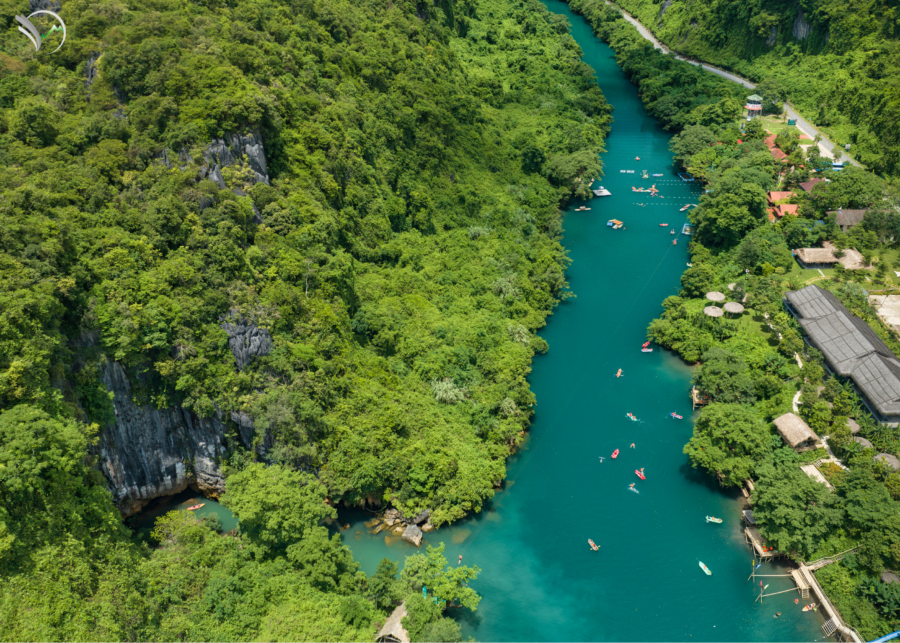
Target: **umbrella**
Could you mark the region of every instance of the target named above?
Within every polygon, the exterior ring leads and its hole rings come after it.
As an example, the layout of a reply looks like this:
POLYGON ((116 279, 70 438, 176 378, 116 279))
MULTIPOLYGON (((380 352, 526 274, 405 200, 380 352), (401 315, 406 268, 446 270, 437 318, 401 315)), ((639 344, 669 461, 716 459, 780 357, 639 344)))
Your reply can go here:
POLYGON ((727 302, 723 307, 725 312, 737 314, 744 312, 744 307, 740 303, 734 302, 727 302))
POLYGON ((714 306, 708 306, 703 309, 704 314, 710 317, 720 317, 724 314, 722 309, 718 307, 714 306))
POLYGON ((706 293, 706 298, 711 301, 718 302, 723 302, 726 298, 724 294, 716 291, 706 293))

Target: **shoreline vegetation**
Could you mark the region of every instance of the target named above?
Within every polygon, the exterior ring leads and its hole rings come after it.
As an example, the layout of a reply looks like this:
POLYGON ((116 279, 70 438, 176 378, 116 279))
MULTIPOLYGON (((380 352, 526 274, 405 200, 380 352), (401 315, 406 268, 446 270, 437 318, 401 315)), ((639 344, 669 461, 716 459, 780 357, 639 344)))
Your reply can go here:
POLYGON ((618 62, 638 87, 647 111, 677 133, 670 143, 675 161, 705 183, 708 191, 689 215, 695 231, 690 244, 691 266, 683 274, 680 293, 663 301, 664 313, 648 327, 648 338, 678 353, 686 362, 698 364, 692 383, 709 403, 702 408, 685 451, 694 466, 715 475, 723 486, 740 486, 747 478, 754 482, 750 503, 765 543, 799 560, 812 560, 858 548, 842 560, 816 571, 817 578, 845 621, 869 640, 900 628, 900 585, 881 582, 883 571, 900 569, 900 474, 872 457, 877 453, 900 454, 900 431, 874 421, 849 382, 826 374, 821 353, 804 343, 802 329, 782 305, 784 293, 813 283, 832 292, 852 313, 865 321, 896 354, 900 346, 893 331, 878 318, 866 295, 866 288, 892 285, 891 269, 900 236, 900 185, 855 167, 834 173, 813 145, 804 149, 796 133, 784 127, 774 139, 775 153, 759 118, 745 123, 741 115, 746 89, 655 50, 618 11, 601 0, 571 0, 570 7, 587 18, 597 35, 613 47, 618 62), (794 397, 799 394, 799 414, 848 468, 825 464, 819 469, 835 491, 805 474, 799 466, 828 456, 823 448, 799 453, 787 447, 772 420, 792 411, 794 397), (801 270, 791 251, 832 241, 839 253, 856 248, 863 257, 863 269, 845 270, 841 264, 822 279, 820 270, 801 270), (746 308, 737 318, 704 316, 710 291, 718 291, 746 308), (864 221, 844 233, 835 225, 837 208, 870 208, 864 221), (767 193, 788 192, 782 198, 797 212, 770 220, 767 193), (849 420, 853 420, 871 447, 854 439, 849 420), (808 191, 800 186, 812 176, 828 178, 808 191))
POLYGON ((875 172, 897 175, 900 170, 900 152, 895 125, 900 118, 895 101, 884 99, 895 94, 900 41, 893 9, 884 1, 874 2, 863 10, 840 2, 817 0, 803 5, 759 6, 736 2, 720 2, 710 12, 682 0, 660 3, 653 0, 616 0, 618 4, 645 25, 654 25, 652 32, 661 43, 685 56, 694 57, 746 78, 759 85, 757 92, 776 103, 789 100, 838 145, 850 144, 852 157, 875 172))
POLYGON ((407 558, 402 574, 386 559, 370 578, 320 523, 334 518, 334 504, 398 507, 408 517, 428 511, 435 526, 479 510, 505 477, 505 460, 528 429, 535 400, 526 380, 533 355, 549 349, 537 332, 568 290, 559 206, 587 195, 588 180, 602 176, 600 153, 613 115, 565 21, 533 0, 479 0, 434 4, 358 2, 154 2, 142 4, 67 3, 65 19, 76 26, 57 57, 28 57, 11 28, 0 39, 0 146, 3 151, 0 323, 0 639, 14 640, 368 640, 403 600, 408 615, 402 620, 413 641, 457 641, 461 634, 447 607, 476 608, 479 598, 468 585, 479 569, 447 564, 440 547, 407 558), (131 379, 130 401, 147 415, 174 414, 191 430, 197 418, 216 419, 223 453, 203 464, 226 476, 222 501, 241 522, 240 534, 220 536, 216 522, 173 511, 136 536, 124 527, 109 490, 122 481, 196 470, 199 456, 170 435, 148 449, 115 443, 117 417, 101 374, 112 364, 131 379), (110 472, 117 447, 137 450, 140 471, 110 472), (250 328, 257 342, 234 353, 225 324, 250 328), (228 158, 223 141, 253 141, 253 158, 228 158))

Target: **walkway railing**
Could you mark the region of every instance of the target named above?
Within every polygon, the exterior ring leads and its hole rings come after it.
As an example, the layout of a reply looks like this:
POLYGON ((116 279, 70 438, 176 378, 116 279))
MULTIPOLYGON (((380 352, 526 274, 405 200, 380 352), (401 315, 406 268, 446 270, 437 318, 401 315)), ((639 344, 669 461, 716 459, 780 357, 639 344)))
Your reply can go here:
POLYGON ((803 563, 811 572, 830 564, 840 561, 848 554, 856 552, 861 548, 857 546, 834 555, 818 559, 815 561, 803 563))

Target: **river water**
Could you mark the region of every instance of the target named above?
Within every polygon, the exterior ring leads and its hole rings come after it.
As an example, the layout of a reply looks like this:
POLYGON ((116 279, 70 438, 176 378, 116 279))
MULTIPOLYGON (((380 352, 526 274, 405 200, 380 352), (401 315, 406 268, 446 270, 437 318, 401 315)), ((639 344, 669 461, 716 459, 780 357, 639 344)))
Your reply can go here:
MULTIPOLYGON (((643 109, 636 90, 617 66, 611 49, 594 36, 589 25, 560 1, 543 0, 551 11, 566 15, 608 101, 615 107, 615 120, 603 159, 606 176, 600 181, 613 195, 590 201, 591 211, 565 213, 565 244, 574 260, 568 277, 577 298, 560 305, 541 334, 550 344, 549 354, 536 358, 530 381, 538 399, 537 415, 525 447, 508 461, 508 483, 486 512, 427 535, 426 544, 445 542, 447 559, 481 567, 481 576, 473 585, 484 598, 476 612, 461 615, 464 636, 484 641, 562 640, 679 641, 811 641, 823 639, 819 613, 802 613, 793 592, 765 599, 761 607, 750 582, 751 554, 742 537, 739 494, 723 492, 711 477, 693 469, 681 449, 691 435, 690 368, 676 357, 657 348, 651 354, 640 353, 648 323, 661 312, 661 300, 676 293, 688 258, 681 205, 697 202, 699 188, 676 177, 668 147, 670 137, 643 109), (660 187, 660 198, 631 192, 631 186, 660 187), (611 217, 624 221, 625 229, 614 230, 605 224, 611 217), (723 524, 706 524, 705 515, 721 516, 723 524), (588 537, 602 546, 598 553, 587 548, 588 537), (642 181, 641 170, 665 175, 642 181), (633 470, 644 467, 647 481, 639 481, 633 470), (701 560, 714 572, 707 577, 698 565, 701 560), (631 411, 641 421, 632 423, 625 415, 631 411), (681 421, 668 417, 674 411, 685 416, 681 421), (617 448, 622 452, 615 461, 608 457, 617 448), (633 481, 640 493, 627 489, 633 481)), ((342 514, 343 538, 367 573, 373 573, 383 556, 400 562, 416 549, 396 538, 371 535, 362 523, 371 516, 360 513, 342 514)), ((770 592, 794 587, 789 578, 768 578, 770 592)), ((786 568, 766 564, 757 573, 784 574, 786 568)))

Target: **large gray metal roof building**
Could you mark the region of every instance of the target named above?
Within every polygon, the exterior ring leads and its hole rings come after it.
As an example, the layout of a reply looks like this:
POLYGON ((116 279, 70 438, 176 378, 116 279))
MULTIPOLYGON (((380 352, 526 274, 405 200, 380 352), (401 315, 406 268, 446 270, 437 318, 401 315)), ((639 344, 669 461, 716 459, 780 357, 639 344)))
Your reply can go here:
POLYGON ((862 320, 852 315, 833 294, 815 285, 810 285, 800 290, 786 293, 785 298, 789 310, 797 319, 806 333, 810 342, 824 354, 828 367, 837 374, 851 379, 872 413, 881 421, 893 424, 900 423, 900 361, 871 328, 862 320))

